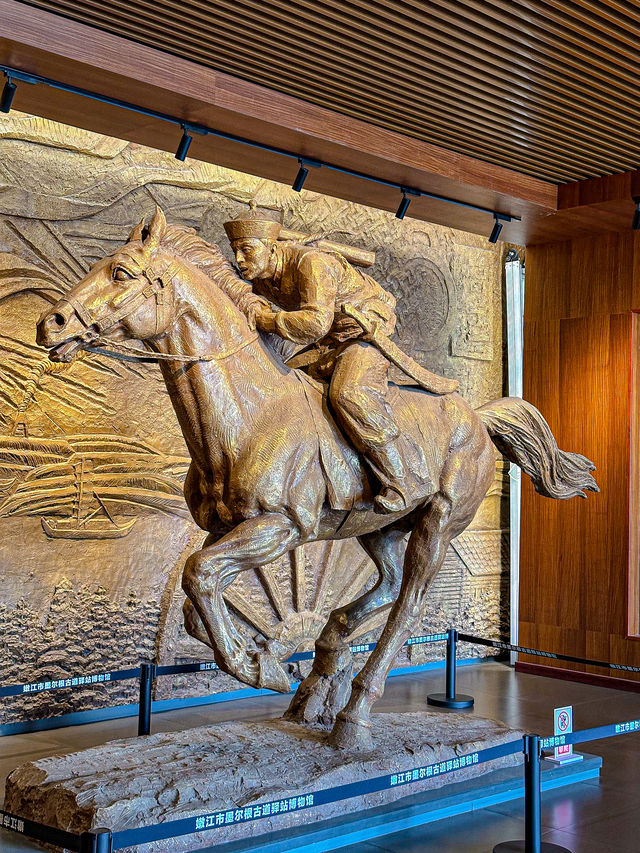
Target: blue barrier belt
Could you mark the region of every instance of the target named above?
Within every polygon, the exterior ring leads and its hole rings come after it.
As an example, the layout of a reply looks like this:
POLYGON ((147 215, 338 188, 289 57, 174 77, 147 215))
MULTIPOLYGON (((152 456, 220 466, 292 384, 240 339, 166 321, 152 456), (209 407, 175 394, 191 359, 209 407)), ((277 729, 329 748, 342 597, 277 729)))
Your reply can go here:
POLYGON ((577 731, 563 735, 557 735, 540 739, 541 749, 549 749, 564 745, 573 744, 577 744, 635 732, 640 732, 640 720, 636 719, 577 731))
MULTIPOLYGON (((198 663, 158 666, 155 674, 159 676, 182 673, 187 673, 220 669, 212 660, 198 663)), ((447 633, 434 634, 411 637, 404 645, 405 647, 447 641, 447 633)), ((290 663, 315 659, 315 651, 295 653, 286 659, 285 663, 290 663)), ((357 644, 350 646, 351 653, 357 654, 372 652, 378 643, 371 643, 357 644)))
POLYGON ((478 645, 487 646, 500 649, 507 651, 512 651, 534 656, 540 656, 549 659, 561 660, 565 661, 611 669, 621 671, 626 671, 636 673, 640 673, 640 667, 613 663, 609 662, 589 659, 568 655, 543 651, 516 645, 507 642, 487 639, 474 636, 462 633, 458 633, 458 640, 478 645))
POLYGON ((277 816, 281 814, 329 804, 350 798, 403 786, 450 773, 523 751, 523 740, 514 741, 441 761, 436 763, 339 786, 239 808, 209 813, 171 821, 153 826, 113 832, 113 850, 126 847, 241 823, 277 816))
POLYGON ((81 839, 79 835, 32 821, 0 810, 0 828, 19 833, 34 839, 49 843, 61 848, 65 848, 72 851, 80 851, 81 839))
POLYGON ((84 676, 73 676, 65 678, 0 687, 0 697, 19 695, 28 695, 41 692, 60 689, 75 689, 79 687, 93 686, 97 684, 106 684, 115 681, 140 678, 140 666, 130 669, 106 672, 84 676))
MULTIPOLYGON (((121 670, 86 676, 75 676, 58 680, 34 682, 25 684, 19 684, 0 687, 0 697, 30 694, 59 689, 72 689, 115 681, 139 678, 141 672, 140 667, 129 669, 121 670)), ((220 669, 214 661, 204 661, 195 663, 160 666, 156 667, 156 675, 161 676, 175 674, 197 672, 220 669)), ((447 633, 438 633, 410 638, 404 646, 412 646, 443 641, 447 640, 447 633)), ((293 654, 286 662, 294 662, 314 659, 315 653, 310 651, 293 654)), ((351 645, 351 651, 356 654, 370 652, 376 647, 376 643, 351 645)))

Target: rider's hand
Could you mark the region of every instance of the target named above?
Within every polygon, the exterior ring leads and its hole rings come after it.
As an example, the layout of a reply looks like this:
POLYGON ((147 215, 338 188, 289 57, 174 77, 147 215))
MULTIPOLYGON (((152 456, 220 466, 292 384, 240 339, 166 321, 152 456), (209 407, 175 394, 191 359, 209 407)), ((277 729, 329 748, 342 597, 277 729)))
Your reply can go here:
POLYGON ((258 318, 264 311, 270 311, 270 307, 266 301, 259 297, 253 296, 246 306, 242 306, 248 321, 249 327, 253 332, 256 328, 258 318))
POLYGON ((376 333, 378 333, 379 325, 375 320, 371 325, 369 332, 363 332, 359 339, 365 342, 370 343, 374 343, 376 333))
POLYGON ((259 330, 266 333, 276 333, 275 319, 276 315, 271 309, 266 308, 262 308, 256 315, 256 325, 259 330))

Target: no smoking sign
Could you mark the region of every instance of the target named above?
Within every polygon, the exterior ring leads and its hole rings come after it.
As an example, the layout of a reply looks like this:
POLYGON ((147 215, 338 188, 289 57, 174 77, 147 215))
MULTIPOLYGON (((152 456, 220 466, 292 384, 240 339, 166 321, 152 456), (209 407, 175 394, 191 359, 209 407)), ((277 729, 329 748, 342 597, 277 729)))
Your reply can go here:
MULTIPOLYGON (((554 736, 565 735, 571 733, 573 729, 573 717, 572 706, 561 707, 554 709, 554 736)), ((581 760, 583 755, 573 753, 573 745, 561 745, 555 747, 553 756, 547 759, 556 763, 564 763, 581 760)))

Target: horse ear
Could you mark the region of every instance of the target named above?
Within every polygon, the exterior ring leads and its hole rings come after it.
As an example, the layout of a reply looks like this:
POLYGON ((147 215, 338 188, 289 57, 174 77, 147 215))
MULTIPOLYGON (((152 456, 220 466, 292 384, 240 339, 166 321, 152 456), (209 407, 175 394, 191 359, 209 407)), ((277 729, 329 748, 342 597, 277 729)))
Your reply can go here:
POLYGON ((134 227, 129 236, 127 242, 142 242, 144 226, 145 226, 144 220, 143 220, 134 227))
POLYGON ((155 212, 147 227, 144 242, 145 248, 153 248, 159 245, 163 236, 167 225, 165 215, 159 206, 156 206, 155 212))

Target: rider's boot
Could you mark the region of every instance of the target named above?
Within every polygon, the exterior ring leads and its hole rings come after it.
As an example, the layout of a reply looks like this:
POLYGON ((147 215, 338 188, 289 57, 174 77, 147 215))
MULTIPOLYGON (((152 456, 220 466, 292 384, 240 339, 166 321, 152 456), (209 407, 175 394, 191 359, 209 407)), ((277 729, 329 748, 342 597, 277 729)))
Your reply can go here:
POLYGON ((408 493, 409 486, 406 468, 402 456, 397 447, 397 438, 382 445, 368 446, 367 455, 383 486, 380 492, 374 499, 374 504, 377 509, 386 513, 394 513, 404 511, 412 503, 408 493))

